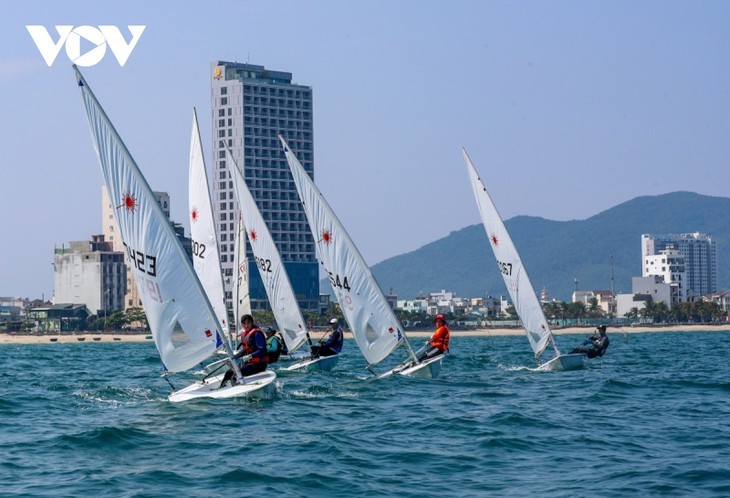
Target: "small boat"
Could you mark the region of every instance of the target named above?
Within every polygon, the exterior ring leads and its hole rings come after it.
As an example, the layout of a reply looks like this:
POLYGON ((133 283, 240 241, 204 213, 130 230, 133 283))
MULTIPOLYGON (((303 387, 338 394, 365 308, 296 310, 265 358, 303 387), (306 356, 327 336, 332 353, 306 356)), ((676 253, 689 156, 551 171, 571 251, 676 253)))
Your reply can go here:
POLYGON ((77 341, 82 342, 86 340, 86 337, 77 337, 77 341))
POLYGON ((538 363, 537 369, 543 371, 573 370, 583 367, 583 354, 561 354, 557 346, 541 305, 513 242, 495 206, 465 149, 461 148, 466 163, 473 190, 486 233, 504 281, 525 331, 538 363), (550 344, 554 347, 554 356, 546 362, 541 361, 541 356, 550 344))
POLYGON ((431 367, 434 363, 421 362, 414 353, 399 321, 394 314, 382 291, 375 280, 368 266, 344 227, 312 180, 288 146, 281 134, 280 139, 315 242, 321 265, 328 276, 341 310, 360 350, 368 363, 367 370, 376 375, 371 369, 391 354, 398 346, 405 344, 410 356, 411 367, 391 370, 380 376, 387 376, 395 373, 417 377, 434 377, 438 375, 443 355, 437 356, 439 367, 431 367))
POLYGON ((58 337, 51 337, 49 338, 50 342, 56 342, 58 341, 58 337))
POLYGON ((101 341, 101 337, 93 337, 93 341, 101 341))
POLYGON ((235 373, 232 386, 221 387, 222 376, 209 376, 181 390, 172 392, 167 399, 173 402, 199 398, 228 398, 254 394, 268 389, 277 376, 272 372, 266 372, 250 381, 248 376, 244 378, 229 344, 216 313, 184 249, 145 178, 75 64, 76 83, 80 89, 95 147, 106 186, 115 209, 114 214, 121 238, 132 262, 132 270, 154 341, 162 362, 166 380, 172 374, 197 368, 200 363, 213 357, 223 348, 228 362, 235 373))

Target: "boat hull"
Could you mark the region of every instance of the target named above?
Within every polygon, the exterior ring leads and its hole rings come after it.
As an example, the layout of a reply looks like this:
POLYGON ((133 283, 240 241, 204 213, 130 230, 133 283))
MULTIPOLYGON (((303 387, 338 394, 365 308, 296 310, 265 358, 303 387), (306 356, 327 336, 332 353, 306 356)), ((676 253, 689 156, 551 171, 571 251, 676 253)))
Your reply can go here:
POLYGON ((279 357, 278 361, 279 363, 284 362, 300 362, 310 358, 310 354, 305 351, 299 350, 291 354, 283 354, 279 357))
POLYGON ((269 370, 263 372, 245 377, 244 382, 245 383, 223 388, 219 388, 224 374, 208 378, 203 381, 196 382, 180 390, 171 393, 168 398, 170 402, 180 402, 202 398, 212 398, 221 399, 244 396, 261 397, 268 395, 275 389, 275 385, 276 373, 269 370))
POLYGON ((553 358, 549 361, 540 365, 538 368, 539 371, 566 371, 579 369, 584 367, 583 356, 582 354, 576 354, 562 354, 553 358))
POLYGON ((443 355, 439 355, 435 357, 414 365, 410 361, 378 376, 378 378, 388 377, 396 374, 406 376, 418 378, 437 378, 440 372, 443 358, 443 355))
POLYGON ((319 357, 315 359, 309 358, 303 361, 301 361, 282 369, 284 371, 331 371, 337 364, 339 360, 339 354, 336 355, 319 357))

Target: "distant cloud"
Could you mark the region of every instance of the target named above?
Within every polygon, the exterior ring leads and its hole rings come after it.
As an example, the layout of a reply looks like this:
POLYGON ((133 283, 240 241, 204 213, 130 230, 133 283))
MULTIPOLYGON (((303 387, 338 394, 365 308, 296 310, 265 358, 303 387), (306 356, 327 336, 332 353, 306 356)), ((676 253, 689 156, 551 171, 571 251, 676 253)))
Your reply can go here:
POLYGON ((47 68, 42 59, 35 59, 5 60, 0 60, 0 81, 4 82, 38 72, 39 71, 47 68))

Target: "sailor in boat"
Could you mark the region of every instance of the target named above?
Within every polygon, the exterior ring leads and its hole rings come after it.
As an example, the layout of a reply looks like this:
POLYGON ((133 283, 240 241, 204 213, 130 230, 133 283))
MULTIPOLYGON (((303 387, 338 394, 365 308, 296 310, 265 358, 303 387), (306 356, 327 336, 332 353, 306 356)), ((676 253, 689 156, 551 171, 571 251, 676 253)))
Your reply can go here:
POLYGON ((445 317, 439 313, 433 320, 436 326, 436 330, 430 339, 426 343, 427 349, 418 356, 418 362, 433 358, 439 355, 443 354, 449 350, 450 331, 446 323, 445 317))
POLYGON ((602 357, 605 353, 609 345, 609 339, 606 334, 606 325, 600 325, 597 329, 599 336, 592 336, 585 340, 582 345, 577 347, 571 351, 571 354, 576 353, 584 354, 589 358, 602 357))
MULTIPOLYGON (((244 314, 241 319, 242 328, 241 333, 241 341, 238 345, 234 357, 236 360, 241 359, 240 368, 241 372, 244 377, 262 372, 267 369, 268 357, 266 345, 266 339, 263 333, 254 323, 253 317, 249 314, 244 314)), ((225 374, 220 387, 225 386, 235 375, 233 368, 230 368, 225 374)))
POLYGON ((266 346, 268 357, 268 364, 276 363, 283 352, 283 342, 279 336, 277 335, 277 331, 271 327, 267 327, 265 332, 266 338, 266 346))
POLYGON ((344 336, 342 328, 339 324, 337 317, 330 320, 330 326, 331 332, 328 338, 325 340, 320 339, 317 346, 312 346, 312 355, 314 358, 322 356, 332 356, 340 353, 342 349, 344 341, 344 336))

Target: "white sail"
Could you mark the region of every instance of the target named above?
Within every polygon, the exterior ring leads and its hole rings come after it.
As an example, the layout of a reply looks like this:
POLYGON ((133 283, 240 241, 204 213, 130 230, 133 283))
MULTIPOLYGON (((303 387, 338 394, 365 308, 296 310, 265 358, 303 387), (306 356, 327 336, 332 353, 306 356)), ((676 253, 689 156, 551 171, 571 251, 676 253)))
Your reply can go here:
POLYGON ((221 324, 221 330, 225 331, 225 337, 229 338, 228 329, 227 310, 216 231, 208 180, 200 137, 196 112, 194 108, 190 144, 189 173, 189 205, 190 227, 194 269, 221 324))
POLYGON ((233 181, 234 189, 241 212, 244 228, 271 306, 272 311, 289 351, 293 352, 306 340, 307 332, 303 318, 294 291, 275 243, 256 203, 250 191, 229 150, 227 150, 227 165, 233 181))
POLYGON ((236 267, 234 270, 235 281, 232 289, 233 299, 234 323, 236 328, 240 326, 240 320, 243 315, 252 313, 250 300, 248 270, 248 261, 246 255, 246 237, 241 214, 239 212, 236 229, 235 251, 234 258, 236 267))
POLYGON ((175 372, 189 369, 214 353, 221 343, 220 325, 190 262, 171 225, 138 167, 78 69, 74 65, 77 81, 80 88, 96 150, 110 198, 115 208, 114 213, 130 263, 153 337, 163 363, 168 371, 175 372))
POLYGON ((465 160, 478 207, 487 235, 505 284, 512 299, 517 313, 524 326, 527 336, 536 357, 540 356, 552 340, 552 334, 539 301, 516 249, 494 204, 470 159, 465 149, 461 148, 465 160))
POLYGON ((322 195, 281 136, 279 136, 312 232, 321 263, 326 271, 344 316, 362 353, 370 365, 377 364, 389 355, 404 339, 400 324, 373 277, 369 268, 344 228, 322 195))

